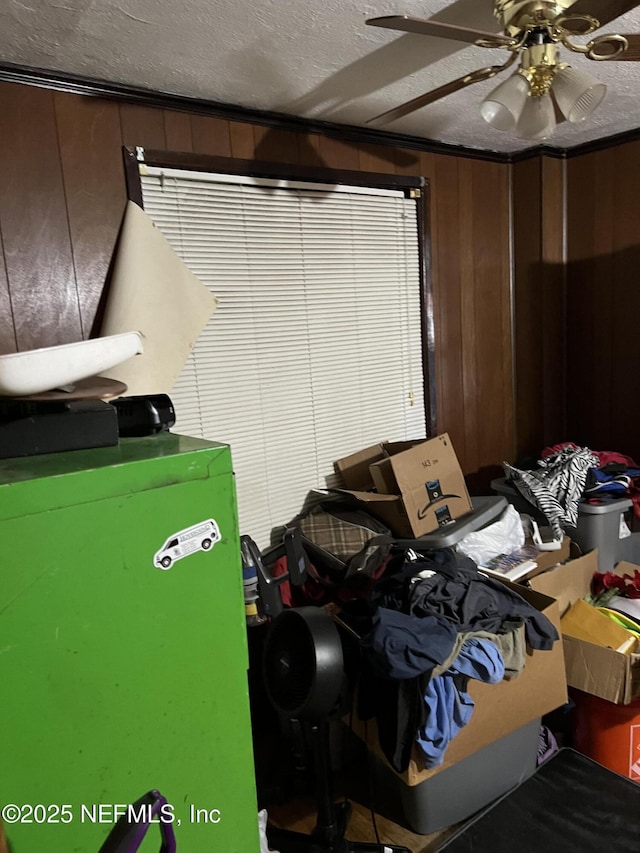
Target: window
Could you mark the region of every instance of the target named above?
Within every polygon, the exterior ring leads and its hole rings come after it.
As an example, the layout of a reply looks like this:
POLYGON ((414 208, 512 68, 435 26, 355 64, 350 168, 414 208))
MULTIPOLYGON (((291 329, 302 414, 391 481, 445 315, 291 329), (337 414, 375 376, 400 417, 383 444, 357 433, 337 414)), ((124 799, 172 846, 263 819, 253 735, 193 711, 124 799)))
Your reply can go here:
POLYGON ((175 431, 230 444, 236 478, 241 532, 250 534, 262 549, 268 545, 271 529, 286 523, 299 511, 309 490, 334 485, 333 460, 383 440, 417 439, 426 435, 423 357, 423 331, 417 202, 402 190, 245 177, 141 165, 143 207, 191 270, 211 289, 219 301, 218 309, 199 339, 171 395, 177 417, 175 431))

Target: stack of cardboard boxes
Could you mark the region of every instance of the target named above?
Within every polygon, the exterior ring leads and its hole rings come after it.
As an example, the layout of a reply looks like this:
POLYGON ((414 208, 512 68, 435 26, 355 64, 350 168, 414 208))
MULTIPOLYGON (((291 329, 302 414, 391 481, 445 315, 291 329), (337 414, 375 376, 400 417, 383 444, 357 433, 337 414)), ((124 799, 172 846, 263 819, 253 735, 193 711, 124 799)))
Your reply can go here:
MULTIPOLYGON (((594 574, 598 569, 598 551, 594 550, 534 579, 531 585, 556 599, 561 613, 567 682, 571 688, 570 696, 573 701, 571 739, 574 747, 610 769, 640 784, 640 657, 636 638, 583 599, 589 594, 594 574)), ((612 571, 618 576, 633 575, 640 567, 621 561, 612 571)))
MULTIPOLYGON (((426 770, 419 749, 415 749, 408 769, 399 775, 388 765, 379 746, 374 725, 355 727, 375 758, 374 773, 379 798, 398 799, 403 813, 399 818, 417 833, 431 833, 464 819, 516 785, 535 770, 540 718, 567 702, 567 690, 562 642, 556 642, 551 651, 528 651, 525 669, 517 678, 492 685, 471 681, 468 690, 476 705, 472 719, 449 745, 442 766, 426 770)), ((469 514, 473 508, 459 463, 449 436, 444 434, 433 439, 417 442, 381 443, 339 460, 334 464, 346 491, 361 503, 362 507, 385 522, 397 537, 421 537, 439 530, 444 532, 469 514)), ((559 631, 559 609, 553 598, 536 591, 511 585, 513 589, 549 618, 559 631)))
MULTIPOLYGON (((399 794, 404 820, 415 832, 429 833, 462 819, 518 783, 535 769, 535 743, 542 716, 568 703, 567 685, 621 707, 640 700, 640 654, 627 653, 565 633, 550 653, 528 650, 525 670, 516 678, 493 686, 471 681, 469 691, 476 704, 472 720, 449 745, 443 765, 427 771, 417 748, 407 771, 397 775, 385 760, 377 742, 375 725, 358 731, 376 760, 375 778, 388 794, 399 794)), ((345 492, 354 497, 366 510, 380 518, 397 537, 427 537, 435 531, 445 533, 474 509, 450 437, 446 433, 431 440, 395 443, 381 442, 335 462, 345 492)), ((512 587, 554 623, 561 634, 561 618, 573 604, 586 596, 599 563, 597 549, 582 555, 566 536, 562 551, 541 556, 540 574, 512 587)), ((631 736, 629 763, 640 757, 640 713, 638 709, 637 745, 631 736)), ((638 567, 620 562, 615 570, 618 574, 631 573, 638 567)), ((640 782, 640 761, 636 779, 640 782)))
MULTIPOLYGON (((617 704, 628 704, 640 697, 640 654, 625 653, 601 643, 565 634, 563 640, 568 685, 572 687, 617 704)), ((561 617, 565 615, 573 604, 589 594, 593 576, 598 569, 598 552, 594 550, 534 578, 530 583, 532 588, 555 599, 558 605, 561 617)), ((639 567, 622 562, 617 565, 613 571, 618 575, 631 574, 639 567)))

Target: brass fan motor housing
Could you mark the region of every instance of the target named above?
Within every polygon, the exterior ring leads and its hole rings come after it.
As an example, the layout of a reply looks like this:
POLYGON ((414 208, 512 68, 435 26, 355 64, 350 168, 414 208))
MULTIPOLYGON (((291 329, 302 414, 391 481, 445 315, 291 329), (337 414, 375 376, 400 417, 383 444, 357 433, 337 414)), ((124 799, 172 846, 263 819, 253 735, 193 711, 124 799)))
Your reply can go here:
POLYGON ((527 79, 530 85, 530 97, 540 97, 549 93, 556 73, 561 67, 566 67, 566 64, 559 64, 558 59, 559 50, 556 44, 540 44, 522 50, 519 73, 527 79))
POLYGON ((542 27, 550 25, 553 20, 560 15, 573 4, 574 0, 495 0, 495 8, 494 13, 501 23, 506 34, 516 37, 524 30, 534 27, 542 27))

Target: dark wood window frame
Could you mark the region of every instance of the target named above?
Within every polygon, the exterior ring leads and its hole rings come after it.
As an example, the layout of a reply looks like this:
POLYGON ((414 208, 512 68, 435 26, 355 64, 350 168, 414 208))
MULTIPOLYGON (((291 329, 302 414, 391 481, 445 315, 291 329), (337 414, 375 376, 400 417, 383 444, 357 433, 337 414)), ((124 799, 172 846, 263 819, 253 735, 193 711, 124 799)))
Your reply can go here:
POLYGON ((434 324, 431 276, 430 227, 430 195, 429 180, 421 176, 403 176, 347 170, 336 170, 280 164, 207 155, 146 149, 141 147, 123 147, 127 192, 128 198, 144 208, 139 168, 141 162, 151 166, 294 181, 369 187, 403 191, 407 197, 415 197, 417 202, 417 217, 419 232, 420 301, 422 333, 422 360, 424 383, 425 421, 429 437, 437 435, 437 424, 435 395, 434 324))

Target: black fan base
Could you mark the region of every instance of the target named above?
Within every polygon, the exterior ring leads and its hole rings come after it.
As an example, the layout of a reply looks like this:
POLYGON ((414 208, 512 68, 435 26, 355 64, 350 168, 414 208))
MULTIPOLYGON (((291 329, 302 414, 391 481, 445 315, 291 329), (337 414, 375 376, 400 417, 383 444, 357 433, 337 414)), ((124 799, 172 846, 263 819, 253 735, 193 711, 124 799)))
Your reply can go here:
POLYGON ((350 805, 347 801, 335 806, 331 790, 329 719, 340 710, 340 698, 345 679, 344 662, 341 637, 329 614, 317 607, 302 607, 283 611, 272 622, 265 646, 263 670, 267 692, 274 707, 291 720, 295 718, 305 733, 313 754, 313 770, 316 786, 317 820, 313 833, 307 834, 267 827, 267 839, 270 847, 282 853, 412 853, 405 847, 382 844, 346 841, 345 834, 350 815, 350 805))
POLYGON ((357 842, 349 841, 344 838, 345 829, 350 817, 350 804, 346 802, 332 808, 331 813, 334 819, 326 824, 317 826, 313 833, 309 835, 293 831, 273 828, 267 828, 267 835, 269 847, 279 851, 279 853, 412 853, 409 849, 403 846, 394 846, 389 844, 368 842, 357 842))

